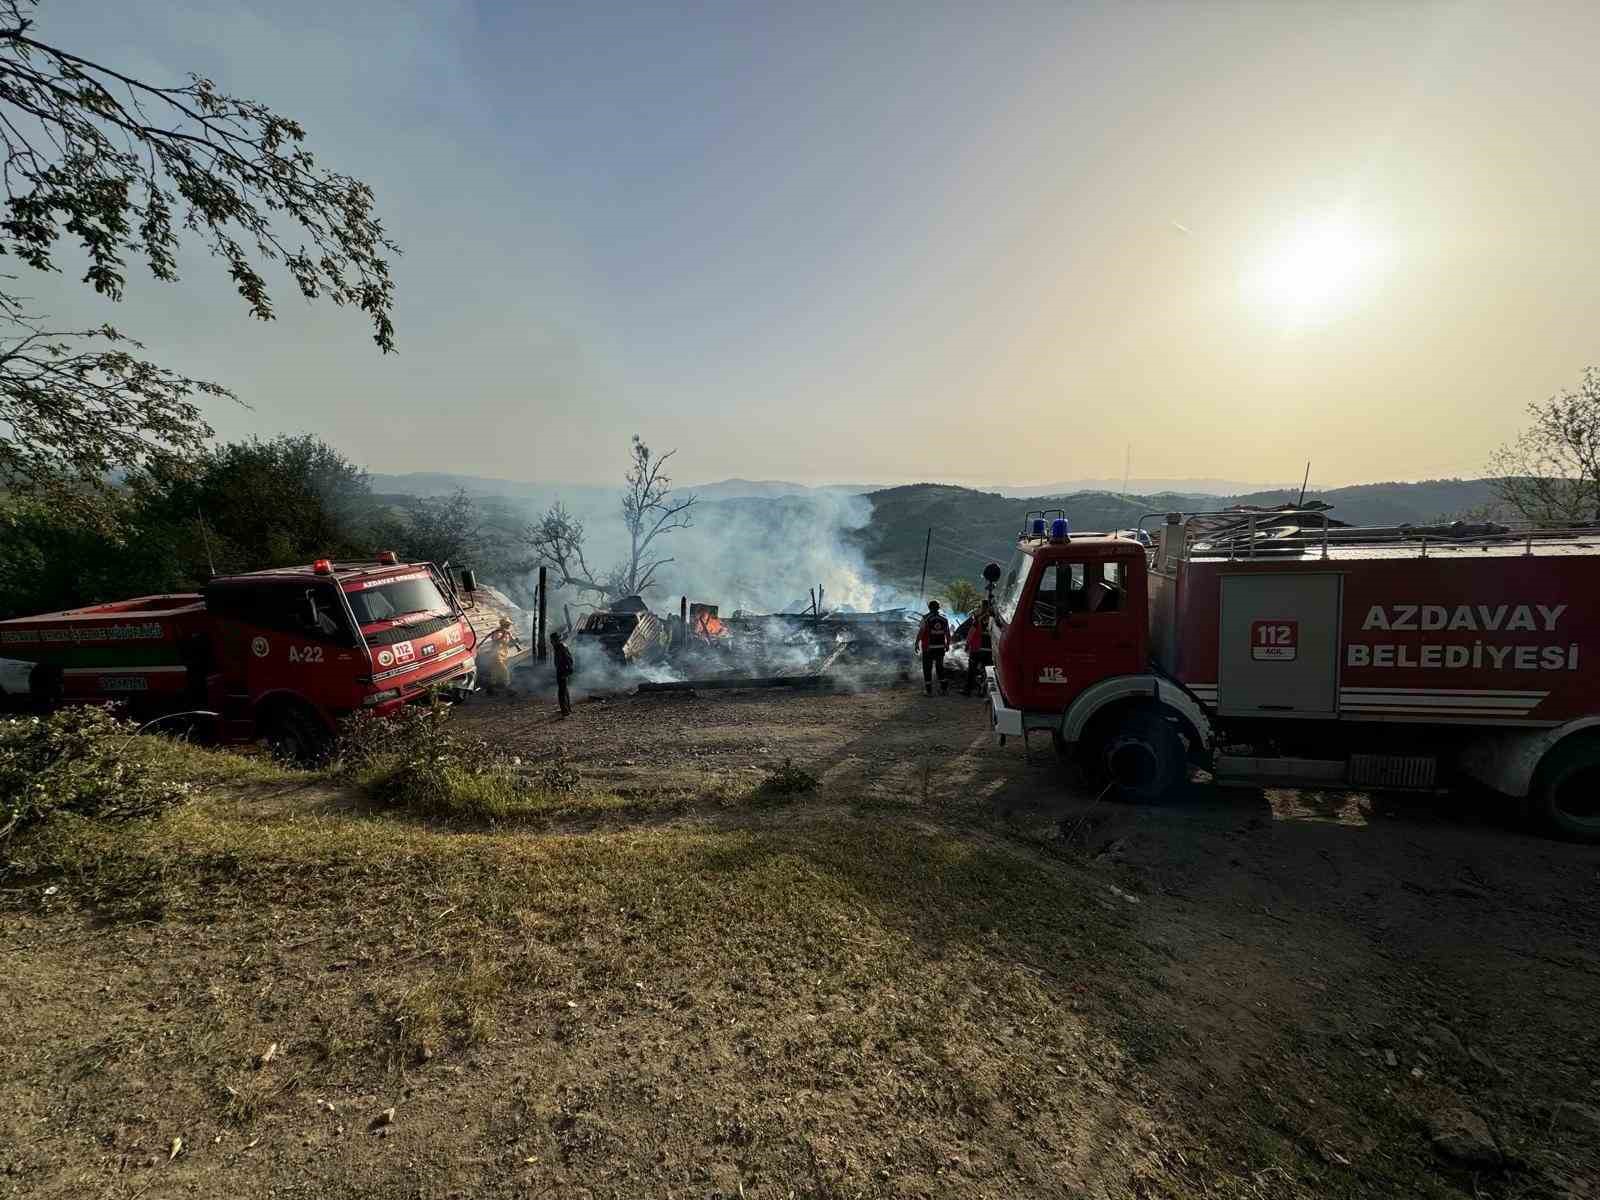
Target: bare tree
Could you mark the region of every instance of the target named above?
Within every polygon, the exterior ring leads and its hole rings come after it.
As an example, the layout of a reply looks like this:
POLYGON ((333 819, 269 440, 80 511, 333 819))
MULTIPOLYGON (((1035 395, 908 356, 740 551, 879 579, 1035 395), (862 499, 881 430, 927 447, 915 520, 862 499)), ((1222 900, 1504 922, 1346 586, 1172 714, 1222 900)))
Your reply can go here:
MULTIPOLYGON (((303 146, 303 127, 258 102, 229 96, 198 75, 177 86, 157 86, 33 37, 35 0, 0 0, 0 186, 5 192, 0 251, 39 271, 54 271, 57 244, 64 235, 77 243, 89 262, 83 282, 113 301, 122 299, 128 258, 140 259, 158 281, 175 281, 180 238, 191 234, 223 263, 252 316, 271 320, 274 308, 257 261, 281 261, 302 296, 360 308, 368 315, 380 350, 393 349, 392 288, 387 259, 399 252, 373 213, 373 193, 362 181, 323 170, 303 146)), ((0 328, 10 327, 0 351, 0 469, 10 487, 86 497, 110 466, 138 467, 149 457, 191 455, 210 433, 190 396, 228 394, 222 387, 189 379, 132 357, 137 345, 113 329, 51 330, 7 284, 0 284, 0 328), (79 348, 84 339, 111 345, 109 349, 79 348)))
POLYGON ((1600 523, 1600 369, 1587 368, 1577 391, 1564 391, 1541 403, 1530 403, 1527 410, 1533 422, 1515 441, 1499 448, 1489 464, 1500 500, 1530 522, 1546 526, 1570 526, 1600 523))
POLYGON ((675 498, 664 466, 676 450, 656 457, 638 435, 633 436, 622 504, 622 517, 630 539, 628 555, 602 574, 597 574, 586 561, 584 524, 558 502, 538 522, 525 528, 523 539, 537 561, 555 570, 559 585, 602 598, 616 598, 641 594, 654 585, 656 571, 674 560, 655 553, 657 541, 671 531, 690 527, 695 497, 675 498))
POLYGON ((630 468, 626 476, 627 489, 622 502, 624 523, 630 534, 630 557, 615 573, 616 595, 640 595, 653 585, 656 569, 674 561, 670 558, 652 557, 652 548, 657 539, 668 532, 693 526, 690 512, 697 499, 692 494, 678 501, 672 496, 671 479, 663 469, 676 450, 656 457, 636 433, 632 439, 630 468))
POLYGON ((584 556, 584 523, 557 501, 537 523, 530 525, 524 530, 523 539, 536 561, 554 570, 558 587, 571 588, 580 593, 604 597, 610 593, 606 582, 597 581, 584 556))

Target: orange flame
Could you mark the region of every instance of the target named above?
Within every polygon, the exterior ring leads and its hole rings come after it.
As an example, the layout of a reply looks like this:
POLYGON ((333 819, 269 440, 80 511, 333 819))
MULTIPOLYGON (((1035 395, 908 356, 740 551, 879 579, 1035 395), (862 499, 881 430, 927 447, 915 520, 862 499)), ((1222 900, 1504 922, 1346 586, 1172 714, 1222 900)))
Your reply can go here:
POLYGON ((718 637, 726 635, 728 629, 717 617, 710 614, 703 613, 697 615, 695 622, 695 632, 700 635, 718 637))

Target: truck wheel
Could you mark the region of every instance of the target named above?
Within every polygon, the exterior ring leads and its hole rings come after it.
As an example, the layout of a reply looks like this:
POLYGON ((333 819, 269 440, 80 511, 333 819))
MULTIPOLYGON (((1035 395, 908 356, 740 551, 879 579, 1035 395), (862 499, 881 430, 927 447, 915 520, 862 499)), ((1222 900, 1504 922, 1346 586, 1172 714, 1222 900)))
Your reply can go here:
POLYGON ((1172 725, 1157 713, 1146 710, 1137 710, 1128 714, 1108 732, 1095 750, 1096 766, 1100 775, 1120 799, 1139 802, 1155 800, 1175 789, 1185 773, 1185 754, 1182 740, 1172 725))
POLYGON ((327 731, 313 714, 298 704, 282 704, 271 710, 263 720, 263 735, 270 750, 275 757, 304 766, 316 766, 326 758, 330 740, 327 731))
POLYGON ((39 663, 32 667, 29 676, 29 695, 34 704, 41 709, 50 709, 64 700, 64 675, 61 667, 53 664, 39 663))
POLYGON ((1558 747, 1540 768, 1536 800, 1538 809, 1548 827, 1560 836, 1579 841, 1600 842, 1600 739, 1584 738, 1558 747))

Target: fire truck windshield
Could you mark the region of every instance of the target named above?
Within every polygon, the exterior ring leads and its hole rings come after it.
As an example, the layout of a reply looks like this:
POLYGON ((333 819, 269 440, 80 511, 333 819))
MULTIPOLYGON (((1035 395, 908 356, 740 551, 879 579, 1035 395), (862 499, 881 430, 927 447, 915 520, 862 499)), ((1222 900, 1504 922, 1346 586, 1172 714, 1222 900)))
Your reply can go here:
POLYGON ((1013 557, 1003 581, 997 606, 997 612, 1003 623, 1009 624, 1016 611, 1032 565, 1032 555, 1019 549, 1013 557))
POLYGON ((371 585, 364 589, 346 593, 357 620, 362 626, 414 613, 448 611, 449 606, 431 578, 411 578, 384 584, 371 585))

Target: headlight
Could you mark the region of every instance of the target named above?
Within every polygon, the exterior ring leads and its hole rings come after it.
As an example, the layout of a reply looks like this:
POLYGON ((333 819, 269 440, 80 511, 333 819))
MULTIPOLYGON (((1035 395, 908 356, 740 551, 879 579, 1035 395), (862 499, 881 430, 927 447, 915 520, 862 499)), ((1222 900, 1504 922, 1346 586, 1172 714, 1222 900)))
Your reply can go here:
POLYGON ((370 694, 363 698, 362 707, 371 707, 399 697, 401 692, 397 689, 388 689, 370 694))

